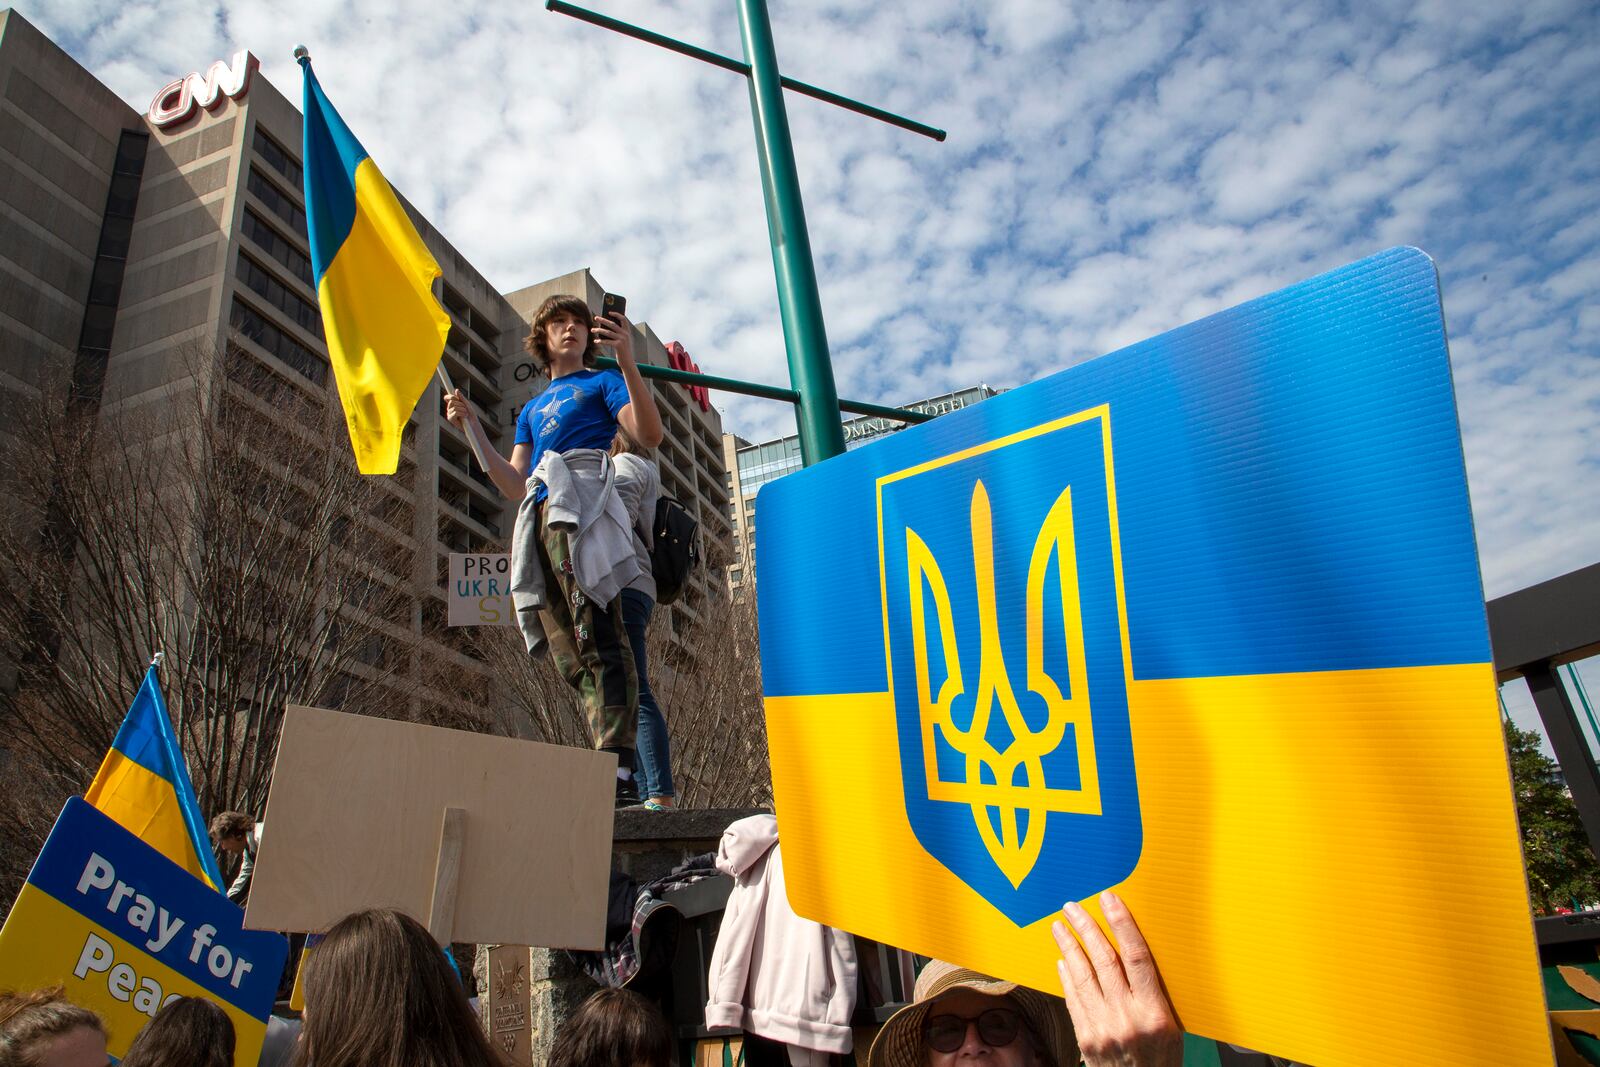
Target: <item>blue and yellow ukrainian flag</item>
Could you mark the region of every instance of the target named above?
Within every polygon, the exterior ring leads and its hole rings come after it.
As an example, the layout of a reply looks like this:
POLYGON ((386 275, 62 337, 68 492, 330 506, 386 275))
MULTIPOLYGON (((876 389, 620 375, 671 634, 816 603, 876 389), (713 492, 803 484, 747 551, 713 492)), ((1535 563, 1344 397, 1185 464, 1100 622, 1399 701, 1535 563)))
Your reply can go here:
POLYGON ((178 741, 172 728, 157 677, 157 667, 152 665, 84 799, 156 850, 216 890, 222 888, 222 879, 178 741))
POLYGON ((315 281, 324 322, 325 336, 358 467, 365 474, 393 474, 397 468, 404 427, 440 360, 450 324, 431 287, 442 272, 383 175, 328 100, 311 69, 309 57, 300 56, 304 77, 304 172, 306 209, 315 281))
POLYGON ((767 485, 760 495, 758 615, 772 775, 791 905, 809 919, 1058 992, 1051 924, 1061 903, 1116 888, 1146 933, 1187 1029, 1316 1065, 1550 1063, 1550 1041, 1508 772, 1435 265, 1416 249, 1394 249, 940 418, 767 485))

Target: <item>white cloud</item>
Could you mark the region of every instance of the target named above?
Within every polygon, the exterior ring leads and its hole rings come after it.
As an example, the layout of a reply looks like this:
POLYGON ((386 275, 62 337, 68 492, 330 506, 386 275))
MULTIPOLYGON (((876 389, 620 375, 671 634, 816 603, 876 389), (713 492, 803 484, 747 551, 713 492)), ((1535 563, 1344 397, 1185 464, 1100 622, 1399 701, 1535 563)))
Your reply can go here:
MULTIPOLYGON (((789 75, 950 130, 943 145, 792 94, 788 106, 841 394, 894 403, 981 380, 1009 387, 1400 242, 1420 245, 1440 264, 1485 581, 1491 596, 1600 560, 1600 263, 1594 190, 1600 183, 1600 10, 1586 0, 1484 5, 1427 0, 1392 10, 1331 4, 1066 3, 1061 0, 932 0, 898 7, 829 0, 772 2, 779 57, 789 75)), ((782 383, 787 376, 746 88, 740 77, 529 5, 483 5, 466 15, 413 0, 328 5, 300 0, 232 0, 174 10, 147 0, 19 0, 20 10, 139 109, 164 82, 248 45, 285 95, 299 99, 292 46, 307 43, 326 88, 385 171, 474 265, 505 290, 588 265, 666 338, 682 339, 707 371, 782 383)), ((589 0, 602 12, 737 57, 742 47, 731 7, 679 0, 589 0)), ((720 397, 728 427, 753 440, 793 428, 784 405, 720 397)))

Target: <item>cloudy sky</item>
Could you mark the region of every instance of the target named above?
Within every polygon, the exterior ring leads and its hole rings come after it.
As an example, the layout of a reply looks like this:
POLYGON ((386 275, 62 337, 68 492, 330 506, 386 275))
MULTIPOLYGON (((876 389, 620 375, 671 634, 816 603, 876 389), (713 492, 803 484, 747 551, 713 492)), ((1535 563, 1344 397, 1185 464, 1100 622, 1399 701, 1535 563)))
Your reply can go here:
MULTIPOLYGON (((940 0, 893 4, 770 0, 780 61, 787 74, 948 129, 943 145, 801 97, 788 102, 841 396, 898 404, 978 382, 1015 386, 1393 245, 1415 244, 1435 257, 1441 272, 1486 588, 1491 597, 1600 560, 1600 8, 1591 1, 1222 4, 940 0)), ((681 340, 709 372, 782 383, 787 376, 745 84, 740 77, 544 10, 538 3, 484 4, 464 19, 424 0, 154 4, 132 0, 15 0, 19 9, 138 109, 168 80, 248 46, 278 88, 299 99, 293 45, 308 44, 325 88, 386 173, 493 283, 507 291, 585 265, 665 337, 681 340)), ((741 54, 735 5, 724 0, 591 0, 591 8, 730 55, 741 54)), ((736 398, 723 401, 725 426, 753 440, 791 431, 785 406, 736 398)))

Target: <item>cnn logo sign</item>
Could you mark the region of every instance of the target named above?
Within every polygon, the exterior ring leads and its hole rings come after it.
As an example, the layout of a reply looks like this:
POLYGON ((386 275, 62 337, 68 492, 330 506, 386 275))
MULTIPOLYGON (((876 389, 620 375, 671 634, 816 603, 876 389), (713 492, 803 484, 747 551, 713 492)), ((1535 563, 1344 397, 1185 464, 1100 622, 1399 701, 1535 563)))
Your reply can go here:
POLYGON ((199 107, 209 109, 216 106, 224 99, 237 99, 247 91, 250 79, 258 66, 258 60, 246 50, 234 54, 231 63, 214 62, 203 77, 198 73, 191 73, 166 85, 154 97, 147 112, 147 118, 154 127, 163 128, 183 122, 199 107))
MULTIPOLYGON (((673 341, 666 346, 669 364, 673 369, 697 374, 702 372, 680 343, 673 341)), ((692 398, 697 401, 702 411, 710 411, 709 392, 705 386, 685 384, 684 388, 688 390, 692 398)))

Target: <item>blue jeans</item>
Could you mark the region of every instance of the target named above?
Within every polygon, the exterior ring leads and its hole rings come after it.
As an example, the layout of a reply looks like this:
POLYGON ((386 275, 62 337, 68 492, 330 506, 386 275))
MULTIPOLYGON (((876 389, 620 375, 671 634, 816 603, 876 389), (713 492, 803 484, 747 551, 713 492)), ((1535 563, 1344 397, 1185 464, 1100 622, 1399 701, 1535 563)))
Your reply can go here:
POLYGON ((666 722, 649 684, 646 651, 646 630, 655 605, 650 597, 634 589, 624 589, 621 594, 623 621, 633 652, 638 682, 638 703, 636 745, 638 757, 636 771, 639 793, 642 798, 675 797, 675 790, 670 769, 670 747, 666 722))

